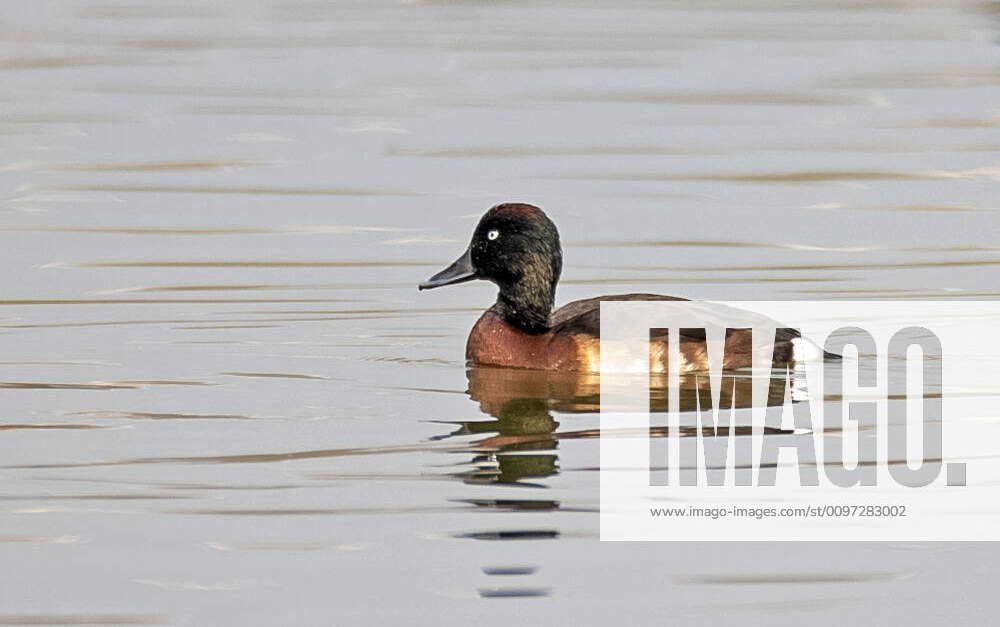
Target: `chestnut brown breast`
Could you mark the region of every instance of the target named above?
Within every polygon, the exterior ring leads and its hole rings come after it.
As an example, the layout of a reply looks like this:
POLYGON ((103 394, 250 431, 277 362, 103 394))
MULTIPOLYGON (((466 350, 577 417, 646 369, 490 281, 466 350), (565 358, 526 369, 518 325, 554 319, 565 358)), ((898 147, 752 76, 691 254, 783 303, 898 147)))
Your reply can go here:
POLYGON ((577 334, 564 334, 549 332, 538 334, 530 334, 513 327, 491 309, 484 312, 470 333, 466 348, 466 359, 475 364, 544 370, 590 371, 588 353, 593 353, 594 365, 599 364, 598 340, 577 334))

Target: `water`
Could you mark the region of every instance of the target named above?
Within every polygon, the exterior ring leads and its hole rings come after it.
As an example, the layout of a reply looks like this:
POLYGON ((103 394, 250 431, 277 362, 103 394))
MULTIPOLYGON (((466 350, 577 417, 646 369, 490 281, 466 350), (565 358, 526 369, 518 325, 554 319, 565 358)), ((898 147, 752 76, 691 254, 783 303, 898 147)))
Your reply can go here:
POLYGON ((643 621, 777 625, 991 620, 996 552, 990 545, 598 544, 596 381, 464 369, 466 331, 495 294, 485 283, 418 294, 415 285, 458 255, 483 209, 502 200, 530 201, 548 210, 566 243, 560 302, 602 293, 648 291, 712 299, 881 298, 994 298, 1000 293, 998 8, 996 2, 591 2, 463 2, 7 2, 0 10, 0 195, 2 463, 0 624, 318 624, 384 621, 416 624, 643 621))

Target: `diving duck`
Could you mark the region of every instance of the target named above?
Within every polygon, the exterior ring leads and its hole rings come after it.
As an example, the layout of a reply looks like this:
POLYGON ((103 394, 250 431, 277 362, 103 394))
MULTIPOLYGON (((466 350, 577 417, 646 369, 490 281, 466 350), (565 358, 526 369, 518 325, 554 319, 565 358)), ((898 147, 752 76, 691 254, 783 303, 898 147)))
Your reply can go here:
MULTIPOLYGON (((600 302, 605 301, 682 301, 687 299, 671 296, 641 293, 610 295, 575 301, 554 309, 555 294, 562 267, 562 252, 557 227, 539 207, 523 203, 503 203, 490 208, 481 218, 464 253, 451 265, 419 284, 420 291, 479 279, 493 282, 499 288, 496 302, 483 313, 470 332, 466 347, 466 358, 470 365, 486 365, 517 368, 579 372, 598 372, 600 362, 600 302)), ((751 366, 751 337, 748 329, 730 329, 726 337, 724 369, 737 369, 751 366)), ((704 332, 681 336, 680 353, 683 363, 681 372, 708 370, 704 332)), ((780 329, 775 346, 775 362, 791 362, 798 333, 791 329, 780 329)), ((650 343, 651 372, 666 372, 666 341, 650 343)))

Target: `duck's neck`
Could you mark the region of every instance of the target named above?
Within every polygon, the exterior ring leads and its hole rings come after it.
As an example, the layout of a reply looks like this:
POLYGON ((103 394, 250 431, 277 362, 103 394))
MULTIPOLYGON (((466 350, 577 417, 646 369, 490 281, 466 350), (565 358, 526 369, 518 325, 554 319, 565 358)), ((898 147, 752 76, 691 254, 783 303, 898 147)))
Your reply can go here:
POLYGON ((502 287, 498 296, 497 302, 494 308, 510 325, 524 332, 531 334, 540 334, 549 330, 549 317, 552 311, 554 303, 554 288, 549 285, 534 285, 521 281, 514 285, 502 287))

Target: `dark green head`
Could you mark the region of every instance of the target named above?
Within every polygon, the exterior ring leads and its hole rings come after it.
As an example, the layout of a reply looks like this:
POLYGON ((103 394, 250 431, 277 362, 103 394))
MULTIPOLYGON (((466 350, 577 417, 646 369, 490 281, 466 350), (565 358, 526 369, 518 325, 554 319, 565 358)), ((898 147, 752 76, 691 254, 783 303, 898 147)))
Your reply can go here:
POLYGON ((490 280, 499 287, 498 303, 506 319, 519 329, 532 333, 542 332, 548 328, 548 318, 553 306, 556 286, 561 272, 562 256, 558 232, 555 226, 542 210, 532 205, 519 203, 504 203, 489 209, 481 219, 474 232, 471 243, 465 253, 449 267, 419 285, 422 290, 478 279, 490 280))

